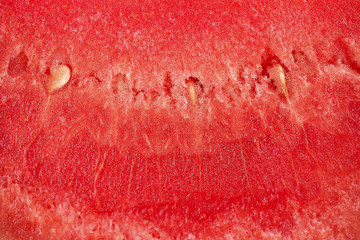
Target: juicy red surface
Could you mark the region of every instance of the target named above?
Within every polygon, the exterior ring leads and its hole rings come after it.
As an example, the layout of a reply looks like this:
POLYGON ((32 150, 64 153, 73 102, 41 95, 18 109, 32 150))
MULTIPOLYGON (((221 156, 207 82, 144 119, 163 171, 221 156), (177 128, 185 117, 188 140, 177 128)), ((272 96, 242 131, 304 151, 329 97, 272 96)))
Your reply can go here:
MULTIPOLYGON (((121 214, 138 217, 140 221, 149 221, 173 238, 183 232, 197 232, 217 221, 231 223, 232 219, 226 214, 234 212, 241 219, 251 219, 264 231, 280 232, 283 237, 290 236, 297 223, 291 201, 305 208, 318 204, 323 207, 338 204, 336 197, 328 200, 331 184, 340 189, 345 178, 356 178, 360 164, 360 126, 359 65, 357 53, 343 37, 355 38, 359 36, 359 20, 356 16, 359 5, 334 1, 330 7, 323 2, 306 4, 287 2, 283 8, 285 15, 276 7, 276 3, 233 3, 221 1, 179 3, 165 2, 158 4, 147 2, 137 4, 109 2, 96 6, 85 1, 77 3, 1 3, 2 22, 11 19, 9 23, 1 25, 1 33, 5 33, 0 42, 2 72, 0 90, 3 97, 0 107, 1 180, 5 189, 16 185, 35 190, 29 194, 37 205, 46 206, 52 201, 58 206, 67 200, 85 216, 89 212, 99 218, 121 214), (48 78, 48 68, 59 62, 70 65, 73 77, 66 87, 52 95, 45 92, 44 83, 48 78), (271 61, 278 61, 286 70, 291 104, 285 102, 283 95, 266 81, 271 61), (196 75, 203 85, 204 92, 199 94, 200 104, 194 107, 188 107, 184 75, 196 75), (241 78, 241 69, 235 82, 227 89, 226 81, 231 78, 225 69, 235 66, 240 69, 245 63, 250 66, 248 70, 258 78, 241 78), (131 83, 117 94, 109 86, 118 70, 132 76, 131 83), (164 87, 168 73, 172 88, 164 87), (237 88, 242 92, 241 98, 231 91, 237 88)), ((1 227, 5 233, 8 226, 17 237, 34 234, 46 238, 39 229, 52 236, 46 222, 37 223, 19 203, 12 208, 8 199, 2 206, 1 227)), ((250 236, 256 236, 256 231, 252 228, 250 236)), ((227 229, 222 225, 220 232, 227 229)))

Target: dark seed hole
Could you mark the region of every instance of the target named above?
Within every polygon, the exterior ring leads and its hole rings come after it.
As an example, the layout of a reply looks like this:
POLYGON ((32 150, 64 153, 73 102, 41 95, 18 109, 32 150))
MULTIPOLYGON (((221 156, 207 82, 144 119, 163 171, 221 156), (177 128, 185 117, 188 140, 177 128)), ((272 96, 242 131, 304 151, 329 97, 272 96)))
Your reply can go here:
POLYGON ((48 67, 45 72, 46 75, 50 75, 50 68, 48 67))
POLYGON ((169 72, 167 72, 164 80, 164 85, 163 83, 164 90, 166 95, 171 96, 172 92, 171 94, 173 86, 173 85, 171 77, 169 72))
POLYGON ((10 59, 9 62, 8 69, 8 73, 11 77, 15 77, 19 76, 25 72, 29 60, 24 51, 22 51, 15 57, 10 59))
POLYGON ((342 40, 338 40, 337 43, 338 48, 344 53, 344 58, 343 63, 347 64, 351 69, 358 73, 360 73, 360 65, 355 61, 354 60, 350 49, 348 45, 342 40))

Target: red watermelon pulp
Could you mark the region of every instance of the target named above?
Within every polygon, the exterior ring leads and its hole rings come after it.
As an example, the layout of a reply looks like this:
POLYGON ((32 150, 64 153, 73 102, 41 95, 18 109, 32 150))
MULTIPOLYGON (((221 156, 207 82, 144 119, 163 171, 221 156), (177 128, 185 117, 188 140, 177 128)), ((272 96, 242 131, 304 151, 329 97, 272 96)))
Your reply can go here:
POLYGON ((0 232, 4 239, 359 239, 360 235, 360 177, 360 1, 228 1, 222 0, 200 1, 69 1, 0 1, 0 232))

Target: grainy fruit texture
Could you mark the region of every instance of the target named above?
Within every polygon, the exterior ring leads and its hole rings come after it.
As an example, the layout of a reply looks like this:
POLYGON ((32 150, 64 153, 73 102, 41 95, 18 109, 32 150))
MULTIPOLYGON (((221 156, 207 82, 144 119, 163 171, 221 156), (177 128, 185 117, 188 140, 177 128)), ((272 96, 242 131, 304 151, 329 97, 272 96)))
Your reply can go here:
POLYGON ((0 231, 3 238, 18 239, 360 239, 359 178, 360 154, 360 1, 227 1, 223 0, 195 1, 16 1, 0 1, 0 231))

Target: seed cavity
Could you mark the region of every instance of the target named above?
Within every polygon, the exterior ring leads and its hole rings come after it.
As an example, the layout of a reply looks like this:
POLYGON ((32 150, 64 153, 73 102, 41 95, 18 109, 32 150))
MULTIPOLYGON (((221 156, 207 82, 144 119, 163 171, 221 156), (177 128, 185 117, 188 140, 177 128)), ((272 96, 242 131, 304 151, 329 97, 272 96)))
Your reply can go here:
POLYGON ((69 80, 71 76, 71 72, 69 67, 65 65, 58 65, 58 66, 52 69, 50 69, 50 77, 47 86, 47 90, 50 94, 60 89, 66 85, 69 80))
POLYGON ((343 52, 344 56, 343 57, 342 62, 346 64, 357 73, 360 73, 360 52, 359 48, 360 46, 359 42, 353 41, 355 40, 345 39, 339 39, 337 42, 337 46, 340 50, 338 51, 343 52))
POLYGON ((8 73, 11 77, 15 77, 19 76, 25 72, 29 60, 27 56, 24 51, 22 51, 15 57, 10 59, 9 61, 8 70, 7 68, 8 73))
POLYGON ((165 93, 167 96, 171 96, 172 95, 172 91, 173 85, 171 77, 169 72, 167 72, 165 77, 164 80, 163 86, 165 93))

